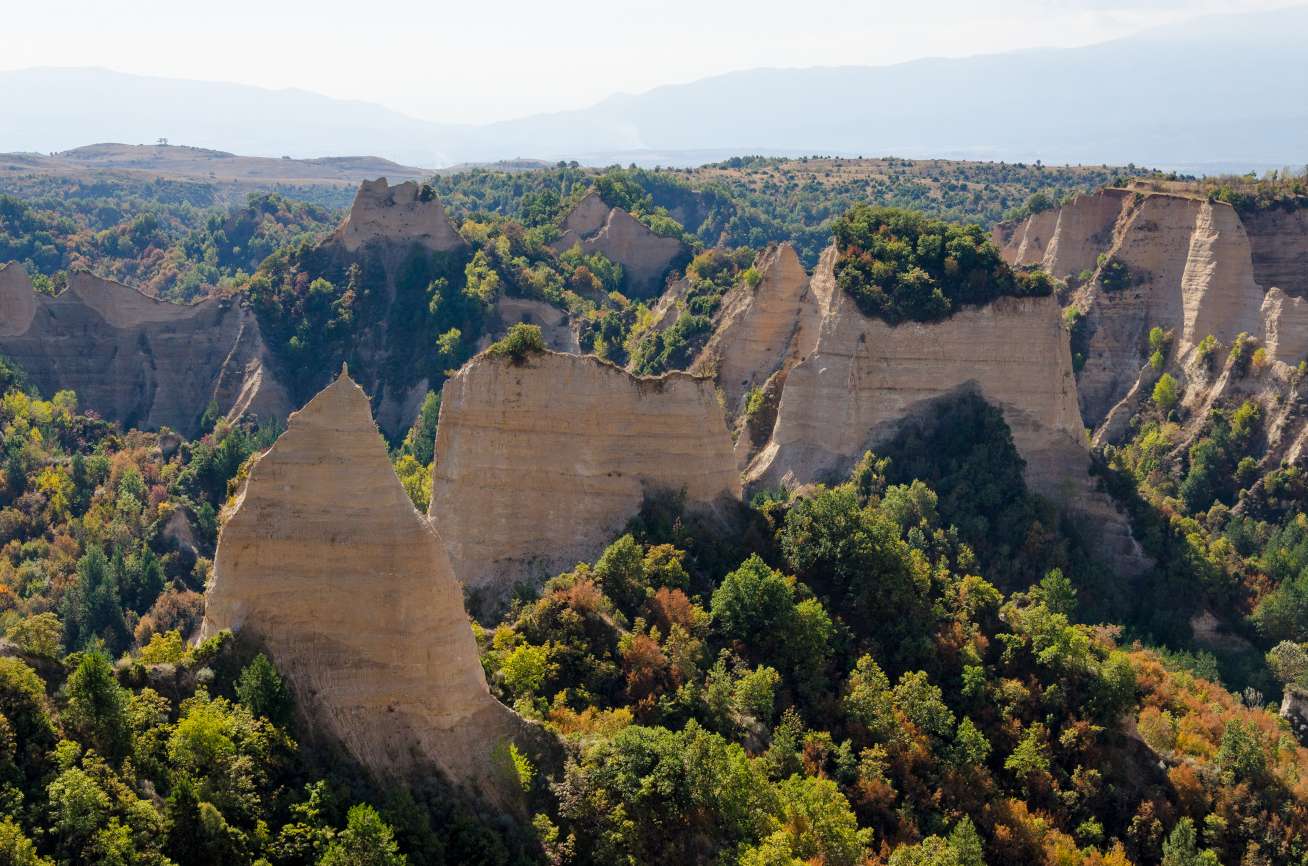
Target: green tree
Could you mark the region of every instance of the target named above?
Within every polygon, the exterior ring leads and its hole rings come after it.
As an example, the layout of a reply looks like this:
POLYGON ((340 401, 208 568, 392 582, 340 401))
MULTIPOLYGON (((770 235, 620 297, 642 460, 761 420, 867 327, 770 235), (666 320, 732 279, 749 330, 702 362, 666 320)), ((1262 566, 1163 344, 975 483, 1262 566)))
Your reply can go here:
POLYGON ((1153 403, 1163 412, 1167 413, 1177 405, 1180 397, 1179 382, 1169 373, 1163 373, 1155 383, 1152 394, 1153 403))
POLYGON ((130 747, 130 731, 126 714, 129 693, 117 683, 111 662, 103 652, 97 650, 83 653, 77 667, 69 678, 67 685, 68 704, 64 715, 65 720, 82 739, 103 755, 113 760, 123 757, 130 747))
POLYGON ((370 805, 358 803, 349 810, 346 826, 329 846, 319 862, 319 866, 406 866, 408 858, 400 852, 392 829, 370 805))
POLYGON ((54 862, 39 855, 33 842, 25 836, 21 827, 9 816, 0 819, 0 861, 11 866, 54 866, 54 862))
POLYGON ((238 699, 254 716, 266 718, 277 725, 284 726, 290 722, 294 700, 273 663, 261 652, 241 671, 236 687, 238 699))
POLYGON ((1176 825, 1163 844, 1161 866, 1217 866, 1220 862, 1215 852, 1208 850, 1201 851, 1198 846, 1197 834, 1192 820, 1188 817, 1184 817, 1176 825))

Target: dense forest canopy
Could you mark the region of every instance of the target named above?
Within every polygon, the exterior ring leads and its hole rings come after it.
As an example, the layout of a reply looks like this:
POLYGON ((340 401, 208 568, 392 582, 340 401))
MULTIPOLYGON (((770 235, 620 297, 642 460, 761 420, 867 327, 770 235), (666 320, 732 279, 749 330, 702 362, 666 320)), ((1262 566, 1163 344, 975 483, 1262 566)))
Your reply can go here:
POLYGON ((857 204, 838 219, 834 228, 838 257, 835 267, 838 287, 853 297, 865 315, 883 318, 892 325, 904 321, 932 321, 944 319, 964 305, 981 305, 1003 296, 1049 296, 1054 282, 1041 271, 1014 270, 1005 263, 985 232, 976 224, 956 225, 930 219, 910 211, 857 204))

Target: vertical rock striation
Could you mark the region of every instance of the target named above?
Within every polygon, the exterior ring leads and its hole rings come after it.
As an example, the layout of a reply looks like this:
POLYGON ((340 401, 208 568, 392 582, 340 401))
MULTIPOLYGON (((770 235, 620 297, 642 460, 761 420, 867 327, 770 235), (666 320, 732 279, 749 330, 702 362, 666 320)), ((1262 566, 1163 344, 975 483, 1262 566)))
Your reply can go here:
POLYGON ((473 359, 444 385, 437 438, 430 515, 448 545, 455 575, 487 604, 496 605, 519 582, 538 580, 594 557, 637 514, 646 493, 684 491, 688 507, 715 511, 723 499, 739 500, 740 483, 722 410, 710 381, 677 372, 656 378, 639 378, 596 358, 547 352, 530 354, 519 363, 485 354, 473 359))
POLYGON ((222 530, 206 601, 203 636, 228 628, 266 648, 288 680, 303 711, 316 727, 343 745, 359 762, 382 775, 407 773, 435 765, 455 781, 467 783, 495 801, 504 802, 508 788, 493 753, 527 729, 524 722, 490 695, 462 600, 440 537, 415 509, 394 473, 362 389, 343 374, 290 418, 286 432, 255 462, 222 530))
POLYGON ((697 369, 713 370, 724 393, 728 410, 735 415, 742 411, 746 397, 752 389, 761 387, 771 376, 807 354, 813 347, 833 284, 828 281, 812 285, 793 247, 787 242, 761 255, 756 266, 762 277, 756 288, 740 282, 724 295, 715 319, 715 330, 693 366, 697 369))
POLYGON ((200 419, 211 403, 231 418, 250 411, 262 418, 283 418, 289 410, 287 394, 269 368, 269 357, 254 314, 234 298, 217 298, 190 305, 171 304, 142 294, 133 288, 85 273, 74 273, 65 292, 53 298, 35 294, 23 268, 13 263, 0 269, 0 351, 18 363, 37 387, 47 396, 60 389, 76 390, 81 405, 123 425, 154 429, 166 425, 193 437, 199 430, 200 419))

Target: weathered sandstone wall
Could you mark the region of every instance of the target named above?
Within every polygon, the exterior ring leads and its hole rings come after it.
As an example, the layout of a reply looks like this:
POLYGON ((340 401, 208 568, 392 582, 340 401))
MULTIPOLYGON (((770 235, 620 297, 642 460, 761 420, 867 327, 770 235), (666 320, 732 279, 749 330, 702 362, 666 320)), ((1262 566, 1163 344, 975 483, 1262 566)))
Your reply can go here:
POLYGON ((679 239, 659 236, 621 208, 610 208, 593 192, 582 199, 564 220, 562 236, 551 245, 556 251, 563 252, 579 244, 585 254, 601 253, 623 267, 625 288, 630 296, 642 298, 658 294, 663 288, 663 280, 675 261, 687 252, 679 239))
POLYGON ((314 728, 342 744, 361 764, 382 775, 403 774, 434 766, 493 800, 504 801, 508 789, 494 753, 528 727, 490 695, 458 586, 439 535, 414 508, 394 473, 362 389, 343 374, 290 418, 286 432, 255 462, 221 532, 201 631, 205 637, 227 628, 265 648, 285 676, 314 728))
POLYGON ((548 348, 558 352, 576 353, 580 352, 579 337, 566 311, 540 300, 502 296, 497 299, 480 348, 484 349, 496 340, 504 336, 508 329, 515 324, 523 323, 540 327, 543 338, 548 348))
MULTIPOLYGON (((1153 377, 1146 369, 1149 330, 1156 326, 1172 332, 1174 340, 1169 371, 1187 385, 1185 404, 1202 410, 1224 394, 1252 394, 1250 382, 1209 374, 1194 363, 1193 349, 1210 334, 1225 348, 1242 332, 1254 336, 1266 350, 1273 378, 1281 378, 1308 353, 1308 314, 1300 297, 1308 287, 1308 211, 1277 208, 1240 215, 1229 205, 1183 190, 1107 190, 1091 196, 1080 196, 1057 211, 1056 228, 1038 258, 1043 267, 1061 278, 1092 269, 1095 278, 1077 290, 1073 301, 1084 314, 1089 350, 1077 380, 1082 414, 1087 425, 1098 428, 1097 441, 1113 441, 1126 431, 1124 421, 1147 396, 1153 377), (1127 267, 1127 286, 1105 289, 1099 256, 1127 267)), ((996 229, 1006 259, 1016 264, 1037 258, 1021 241, 1036 231, 1033 220, 996 229)), ((1280 388, 1269 380, 1261 390, 1280 388)))
MULTIPOLYGON (((964 389, 971 389, 1002 410, 1016 447, 1026 463, 1026 479, 1031 488, 1073 512, 1094 516, 1105 556, 1128 568, 1142 561, 1124 519, 1089 478, 1089 453, 1078 411, 1076 386, 1068 343, 1055 298, 1002 298, 984 306, 963 308, 943 322, 890 325, 863 315, 845 292, 833 291, 814 348, 788 371, 771 437, 746 471, 746 483, 768 486, 801 484, 841 477, 864 451, 893 436, 905 422, 964 389)), ((812 282, 829 280, 834 257, 825 255, 812 282)))
POLYGON ((254 314, 232 298, 213 299, 187 306, 161 302, 126 286, 84 273, 73 274, 68 289, 55 298, 35 294, 22 266, 10 265, 0 270, 0 351, 18 363, 46 396, 60 389, 76 390, 81 405, 123 425, 154 429, 165 425, 191 436, 198 432, 200 418, 212 400, 229 417, 251 412, 262 418, 283 418, 289 410, 287 394, 268 369, 269 359, 254 314))
POLYGON ((638 511, 647 492, 684 490, 689 507, 715 510, 722 498, 739 500, 740 483, 723 414, 711 381, 678 372, 655 378, 639 378, 593 357, 548 353, 528 355, 521 364, 484 354, 471 361, 444 385, 437 438, 430 515, 448 545, 456 577, 488 604, 498 603, 518 582, 538 580, 595 557, 638 511))
POLYGON ((1097 257, 1111 241, 1114 227, 1122 209, 1123 200, 1131 193, 1118 189, 1108 189, 1092 194, 1080 194, 1061 207, 1035 214, 1015 224, 996 226, 991 237, 1011 265, 1038 266, 1063 280, 1095 268, 1097 257))
POLYGON ((1289 209, 1273 208, 1244 215, 1243 220, 1250 241, 1254 276, 1257 283, 1265 288, 1275 287, 1292 296, 1301 297, 1308 295, 1308 208, 1289 209))

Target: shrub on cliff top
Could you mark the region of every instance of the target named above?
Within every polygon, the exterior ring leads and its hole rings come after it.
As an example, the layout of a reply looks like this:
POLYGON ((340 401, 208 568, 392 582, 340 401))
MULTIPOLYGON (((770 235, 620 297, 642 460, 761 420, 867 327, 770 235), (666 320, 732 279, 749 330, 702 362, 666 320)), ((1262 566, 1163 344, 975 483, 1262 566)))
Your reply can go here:
POLYGON ((487 348, 487 354, 493 357, 507 357, 515 364, 521 364, 528 354, 546 352, 546 347, 540 327, 523 323, 519 323, 512 326, 504 337, 487 348))
POLYGON ((979 225, 953 225, 909 211, 859 204, 850 209, 835 224, 834 233, 839 255, 835 268, 838 285, 853 298, 865 315, 879 317, 894 325, 904 321, 938 321, 946 318, 963 305, 987 303, 1001 296, 1047 296, 1052 290, 1051 278, 1039 271, 1016 271, 1009 267, 979 225))

